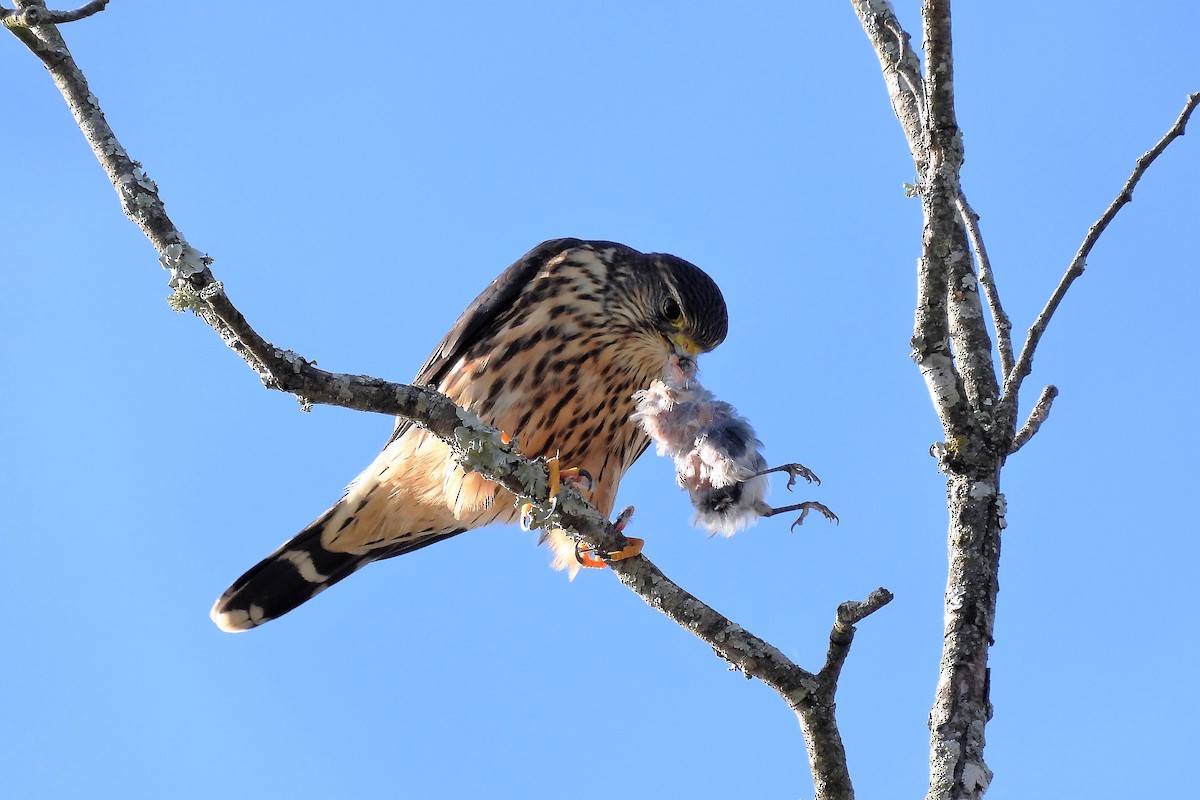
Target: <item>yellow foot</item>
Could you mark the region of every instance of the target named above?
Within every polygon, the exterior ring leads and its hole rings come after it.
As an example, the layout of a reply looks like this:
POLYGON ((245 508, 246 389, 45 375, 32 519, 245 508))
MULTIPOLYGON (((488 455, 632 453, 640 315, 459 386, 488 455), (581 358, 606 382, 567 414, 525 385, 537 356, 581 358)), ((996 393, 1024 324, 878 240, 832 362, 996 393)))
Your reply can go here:
POLYGON ((562 468, 558 456, 554 456, 547 460, 548 476, 548 493, 551 500, 557 495, 563 482, 586 484, 584 491, 591 491, 593 480, 591 475, 588 471, 578 467, 562 468))
MULTIPOLYGON (((557 496, 561 490, 563 484, 569 482, 583 485, 584 491, 590 491, 592 487, 592 477, 588 471, 578 467, 568 468, 561 467, 558 457, 554 456, 547 460, 548 480, 548 497, 551 509, 555 508, 557 496)), ((519 518, 520 526, 525 530, 531 530, 538 526, 539 521, 535 517, 533 504, 528 502, 520 505, 519 510, 519 518)), ((502 438, 507 435, 502 433, 502 438)))
MULTIPOLYGON (((575 555, 579 564, 586 568, 603 568, 611 562, 624 560, 640 554, 644 546, 644 539, 632 537, 625 537, 627 542, 626 546, 617 551, 609 553, 600 553, 590 546, 582 542, 577 542, 575 555)), ((614 523, 615 530, 622 532, 630 520, 635 508, 631 506, 623 510, 614 523)))
POLYGON ((611 562, 624 560, 640 554, 644 546, 644 539, 632 537, 626 537, 627 545, 618 551, 600 554, 593 548, 581 542, 577 543, 576 550, 576 558, 580 566, 587 568, 604 568, 611 562))

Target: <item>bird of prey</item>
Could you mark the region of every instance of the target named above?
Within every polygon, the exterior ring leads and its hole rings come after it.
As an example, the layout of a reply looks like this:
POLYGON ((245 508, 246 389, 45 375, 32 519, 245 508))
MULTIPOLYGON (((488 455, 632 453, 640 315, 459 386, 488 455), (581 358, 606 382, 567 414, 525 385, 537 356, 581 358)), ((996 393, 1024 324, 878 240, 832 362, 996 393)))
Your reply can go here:
POLYGON ((811 509, 836 522, 838 517, 824 505, 812 500, 775 509, 765 502, 768 486, 765 475, 787 471, 789 491, 798 478, 821 483, 814 473, 796 462, 769 469, 761 451, 762 445, 750 423, 730 404, 718 399, 696 379, 696 364, 693 359, 672 355, 662 375, 647 388, 635 393, 636 409, 633 418, 656 443, 658 454, 673 458, 679 485, 688 491, 696 512, 694 523, 714 534, 729 536, 754 523, 759 518, 794 511, 802 512, 792 527, 801 523, 811 509))
MULTIPOLYGON (((614 242, 555 239, 535 247, 492 282, 465 311, 418 372, 413 383, 432 386, 516 440, 525 456, 557 457, 590 478, 590 500, 603 515, 611 514, 620 478, 650 444, 645 432, 629 418, 634 410, 633 395, 662 374, 672 356, 690 360, 722 343, 728 331, 727 307, 718 286, 703 270, 673 255, 640 252, 614 242)), ((519 518, 513 495, 475 473, 462 470, 443 441, 401 417, 383 451, 350 485, 341 500, 233 584, 214 604, 210 617, 223 631, 244 631, 281 616, 372 561, 402 555, 489 523, 510 523, 519 518)), ((561 534, 549 536, 557 568, 578 569, 574 544, 561 534)))

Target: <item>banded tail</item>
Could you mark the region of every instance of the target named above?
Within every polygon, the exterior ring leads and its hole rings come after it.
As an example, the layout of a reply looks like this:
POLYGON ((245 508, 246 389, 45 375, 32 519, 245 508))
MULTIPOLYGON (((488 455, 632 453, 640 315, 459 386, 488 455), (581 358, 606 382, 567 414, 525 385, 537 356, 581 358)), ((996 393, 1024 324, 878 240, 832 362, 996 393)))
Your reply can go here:
POLYGON ((421 535, 364 553, 331 552, 322 545, 322 534, 328 524, 338 516, 335 506, 235 581, 214 604, 209 616, 221 630, 228 632, 246 631, 284 615, 371 562, 407 553, 450 537, 463 531, 421 535))

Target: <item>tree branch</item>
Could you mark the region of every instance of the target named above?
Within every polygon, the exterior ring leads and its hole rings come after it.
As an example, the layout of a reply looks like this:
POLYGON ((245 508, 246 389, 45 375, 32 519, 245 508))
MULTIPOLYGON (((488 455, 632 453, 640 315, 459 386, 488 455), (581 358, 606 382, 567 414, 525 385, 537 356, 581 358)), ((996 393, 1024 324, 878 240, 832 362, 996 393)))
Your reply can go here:
POLYGON ((975 426, 974 413, 988 412, 999 390, 993 366, 991 342, 982 319, 982 305, 971 263, 969 247, 957 206, 961 193, 959 177, 963 161, 963 142, 956 118, 953 83, 953 60, 949 0, 927 0, 923 9, 925 62, 925 93, 929 109, 926 132, 929 165, 922 181, 922 201, 924 214, 922 291, 918 299, 918 336, 923 334, 928 342, 943 331, 941 316, 944 312, 953 346, 955 364, 965 396, 955 403, 942 396, 939 414, 951 435, 959 437, 975 426), (939 290, 945 294, 945 310, 929 295, 939 290))
POLYGON ((1007 374, 1014 362, 1014 354, 1011 336, 1011 321, 1003 309, 989 258, 979 226, 980 217, 969 204, 960 188, 957 200, 957 206, 960 218, 965 227, 978 264, 978 278, 996 331, 997 347, 1000 357, 1002 374, 1007 374))
POLYGON ((1034 353, 1051 319, 1072 283, 1085 271, 1087 259, 1096 243, 1123 206, 1132 201, 1134 189, 1146 171, 1174 140, 1184 135, 1187 123, 1200 101, 1200 91, 1188 96, 1181 112, 1172 126, 1156 144, 1136 161, 1134 169, 1117 195, 1100 217, 1089 229, 1081 245, 1055 290, 1029 330, 1028 335, 1014 366, 1006 373, 1003 395, 1008 414, 1015 418, 1016 406, 1021 385, 1031 371, 1034 353))
POLYGON ((996 327, 1002 359, 1012 359, 1008 328, 976 217, 959 185, 964 150, 954 105, 952 33, 949 0, 926 0, 922 6, 925 70, 921 93, 908 89, 925 104, 897 102, 894 87, 911 85, 913 78, 897 82, 892 73, 909 74, 915 58, 889 4, 880 0, 852 0, 883 67, 885 81, 918 168, 924 220, 913 350, 947 438, 941 461, 947 476, 949 523, 949 563, 945 601, 945 628, 938 683, 930 716, 930 800, 980 797, 991 777, 982 757, 984 727, 991 713, 987 698, 987 657, 994 622, 1003 499, 998 490, 1000 470, 1010 431, 995 423, 999 388, 991 342, 985 325, 981 287, 996 327), (919 131, 908 106, 924 107, 919 131), (973 246, 981 270, 976 277, 970 253, 973 246))
POLYGON ((854 797, 841 738, 837 728, 835 713, 835 696, 841 669, 848 654, 855 632, 854 625, 892 600, 894 596, 887 590, 879 587, 864 602, 848 601, 838 606, 825 664, 816 677, 818 688, 804 699, 797 711, 805 737, 807 751, 817 797, 854 797))
MULTIPOLYGON (((991 355, 991 342, 981 321, 982 307, 976 283, 982 284, 998 331, 1007 331, 1007 320, 1001 308, 983 241, 958 183, 963 151, 953 108, 952 63, 929 51, 930 42, 926 35, 926 63, 938 57, 938 72, 928 69, 924 78, 909 34, 903 29, 890 4, 881 0, 852 0, 852 5, 878 57, 891 103, 907 139, 917 171, 926 223, 922 257, 919 268, 917 308, 911 354, 922 373, 948 441, 955 441, 976 422, 972 408, 989 421, 998 387, 991 355), (971 240, 979 257, 981 273, 977 280, 971 265, 965 224, 975 232, 971 240), (958 220, 960 207, 968 212, 958 220)), ((1007 345, 1007 334, 999 337, 1007 345)))
POLYGON ((927 143, 924 131, 927 117, 927 106, 919 60, 911 45, 911 37, 901 26, 890 3, 885 0, 851 0, 851 4, 878 57, 891 104, 908 142, 918 177, 925 174, 928 161, 927 143))
POLYGON ((894 596, 887 588, 880 587, 872 592, 864 602, 848 601, 838 607, 834 626, 830 635, 830 643, 825 662, 819 674, 824 679, 836 680, 840 674, 856 632, 855 625, 893 600, 894 596))
POLYGON ((38 25, 68 23, 86 18, 104 10, 110 0, 93 0, 76 9, 69 11, 58 11, 46 9, 44 2, 17 1, 18 10, 0 9, 0 19, 6 27, 13 29, 20 27, 30 27, 38 25))
MULTIPOLYGON (((47 21, 77 19, 100 10, 104 4, 91 3, 76 12, 44 12, 44 3, 21 0, 25 23, 10 28, 48 68, 86 138, 118 194, 125 214, 140 228, 159 254, 160 263, 169 270, 175 310, 191 309, 217 331, 225 342, 260 375, 266 387, 295 394, 305 405, 317 403, 406 417, 447 442, 459 463, 537 506, 540 525, 568 530, 601 553, 622 549, 627 543, 623 535, 568 483, 551 502, 544 459, 529 460, 502 439, 500 432, 431 388, 393 383, 373 377, 325 372, 294 352, 278 348, 256 333, 209 270, 213 260, 190 245, 168 216, 155 184, 121 146, 60 35, 47 21)), ((853 798, 844 750, 833 713, 837 678, 853 637, 853 624, 892 599, 885 589, 876 590, 865 603, 846 603, 840 606, 825 667, 818 676, 796 665, 774 646, 743 629, 677 585, 643 555, 610 564, 619 580, 652 606, 710 645, 720 657, 749 677, 758 678, 778 692, 797 715, 805 735, 819 800, 853 798)))
POLYGON ((996 506, 1000 461, 989 442, 995 431, 992 421, 998 389, 992 356, 958 205, 963 147, 954 107, 952 30, 950 0, 926 0, 922 8, 926 90, 930 108, 928 126, 930 165, 923 188, 924 232, 924 262, 931 265, 947 279, 949 325, 968 406, 949 407, 940 416, 955 423, 955 457, 948 472, 949 554, 942 657, 930 722, 930 783, 927 800, 981 797, 991 776, 983 760, 984 728, 991 713, 987 698, 987 660, 994 622, 999 562, 999 535, 996 506))
POLYGON ((1024 424, 1014 437, 1008 455, 1015 453, 1029 441, 1038 431, 1044 421, 1048 418, 1052 403, 1059 393, 1055 386, 1049 385, 1044 388, 1024 424))

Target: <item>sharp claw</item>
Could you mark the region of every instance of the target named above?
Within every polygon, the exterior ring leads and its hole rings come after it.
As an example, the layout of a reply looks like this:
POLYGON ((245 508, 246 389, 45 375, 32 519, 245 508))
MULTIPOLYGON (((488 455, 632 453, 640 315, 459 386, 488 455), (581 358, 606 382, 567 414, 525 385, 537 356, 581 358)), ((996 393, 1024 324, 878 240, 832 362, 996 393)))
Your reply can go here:
POLYGON ((577 561, 582 567, 587 568, 599 569, 607 566, 605 561, 595 556, 591 548, 581 541, 576 541, 575 550, 575 556, 577 561))
MULTIPOLYGON (((644 546, 644 540, 633 537, 625 537, 627 542, 626 546, 616 551, 609 553, 600 552, 578 539, 575 545, 575 554, 577 562, 583 567, 592 568, 602 568, 607 566, 610 562, 624 560, 640 554, 644 546)), ((618 532, 622 532, 632 517, 634 510, 634 506, 629 506, 619 514, 614 526, 618 532)))
POLYGON ((772 508, 764 503, 758 504, 755 509, 760 517, 771 517, 783 513, 801 511, 800 517, 790 526, 792 530, 801 524, 811 510, 816 510, 829 520, 836 524, 841 522, 835 513, 822 503, 815 501, 808 501, 778 508, 772 508))
POLYGON ((840 521, 836 514, 823 504, 815 501, 808 501, 788 509, 779 509, 776 513, 786 510, 800 510, 802 514, 791 524, 789 530, 794 532, 794 528, 801 525, 808 514, 810 510, 815 510, 822 514, 826 519, 839 525, 840 521))
POLYGON ((786 472, 789 477, 786 487, 788 491, 791 491, 798 478, 803 478, 809 483, 815 483, 819 486, 821 483, 820 479, 811 470, 799 463, 791 463, 764 470, 756 473, 755 477, 765 475, 776 472, 786 472))

